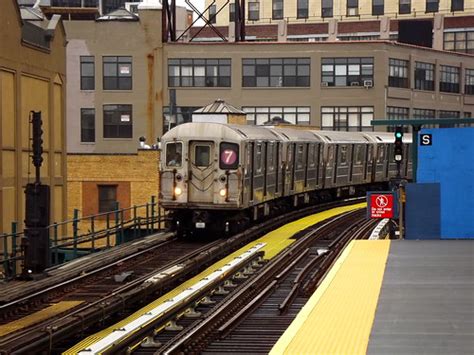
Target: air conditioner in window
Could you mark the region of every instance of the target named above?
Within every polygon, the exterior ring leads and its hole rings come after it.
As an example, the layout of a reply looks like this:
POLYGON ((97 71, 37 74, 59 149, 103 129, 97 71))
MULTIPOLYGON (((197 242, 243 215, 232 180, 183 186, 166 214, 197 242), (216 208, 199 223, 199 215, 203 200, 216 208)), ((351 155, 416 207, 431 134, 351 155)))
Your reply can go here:
POLYGON ((357 16, 358 14, 358 8, 348 8, 347 11, 347 16, 357 16))
POLYGON ((350 82, 350 86, 360 86, 360 83, 357 81, 353 81, 355 82, 350 82))
POLYGON ((329 85, 329 83, 327 82, 321 82, 321 86, 324 87, 330 86, 329 85))
POLYGON ((373 81, 371 80, 364 80, 363 82, 363 86, 366 88, 370 88, 373 87, 373 81))

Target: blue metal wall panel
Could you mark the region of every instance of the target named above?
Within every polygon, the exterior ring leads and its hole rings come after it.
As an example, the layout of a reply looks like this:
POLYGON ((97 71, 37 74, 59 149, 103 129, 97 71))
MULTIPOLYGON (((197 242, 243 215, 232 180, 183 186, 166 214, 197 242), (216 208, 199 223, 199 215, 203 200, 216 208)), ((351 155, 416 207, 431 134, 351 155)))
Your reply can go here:
POLYGON ((406 203, 405 232, 405 239, 440 239, 441 235, 440 206, 440 184, 436 183, 412 183, 406 185, 406 203))
POLYGON ((432 146, 418 146, 418 159, 417 183, 439 183, 441 188, 441 237, 445 239, 466 238, 474 239, 474 128, 448 128, 444 129, 423 129, 419 134, 432 133, 432 146))

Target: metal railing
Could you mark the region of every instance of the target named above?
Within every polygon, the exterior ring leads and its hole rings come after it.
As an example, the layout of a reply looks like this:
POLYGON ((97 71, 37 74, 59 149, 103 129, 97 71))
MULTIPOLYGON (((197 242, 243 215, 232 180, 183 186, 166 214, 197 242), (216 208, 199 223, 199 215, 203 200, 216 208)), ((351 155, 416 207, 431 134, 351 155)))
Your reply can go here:
MULTIPOLYGON (((79 210, 74 209, 73 218, 62 222, 55 222, 48 227, 50 242, 51 265, 54 266, 94 252, 119 245, 125 242, 143 237, 164 229, 166 218, 165 212, 156 200, 155 196, 152 196, 151 201, 143 204, 120 209, 118 203, 113 211, 106 212, 88 216, 80 217, 79 210)), ((22 245, 22 240, 25 236, 23 231, 18 232, 18 223, 13 221, 10 233, 0 234, 0 246, 3 250, 0 257, 0 278, 9 279, 19 275, 19 263, 24 259, 24 251, 22 245)))

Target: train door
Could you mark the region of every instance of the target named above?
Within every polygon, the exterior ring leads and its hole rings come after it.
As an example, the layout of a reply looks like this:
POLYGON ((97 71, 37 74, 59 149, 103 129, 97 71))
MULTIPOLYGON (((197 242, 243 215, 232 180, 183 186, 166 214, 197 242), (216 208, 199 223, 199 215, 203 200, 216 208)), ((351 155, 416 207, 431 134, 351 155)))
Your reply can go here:
POLYGON ((276 151, 275 162, 275 195, 278 196, 280 195, 280 190, 279 186, 280 182, 281 158, 281 146, 280 142, 276 142, 275 153, 276 151))
POLYGON ((286 168, 284 172, 284 194, 285 196, 289 195, 291 189, 292 189, 294 178, 293 172, 294 158, 294 144, 288 143, 286 149, 286 168))
POLYGON ((349 182, 352 182, 353 180, 354 171, 354 167, 358 165, 360 163, 357 161, 358 157, 358 153, 359 147, 354 144, 353 144, 351 145, 350 146, 350 154, 348 158, 349 170, 349 182))
POLYGON ((188 198, 188 202, 212 203, 214 196, 213 184, 214 180, 214 161, 215 151, 214 142, 208 141, 191 141, 189 145, 190 168, 189 175, 188 198))
POLYGON ((297 152, 297 148, 296 144, 292 144, 292 168, 290 177, 291 181, 290 187, 291 185, 291 191, 294 191, 295 189, 296 172, 297 168, 296 156, 297 152))
POLYGON ((335 173, 335 161, 334 163, 335 157, 335 145, 333 144, 328 144, 326 159, 325 180, 325 185, 323 185, 327 188, 331 187, 334 185, 333 180, 335 173))
POLYGON ((262 147, 263 167, 263 196, 266 197, 267 195, 268 173, 269 171, 268 166, 269 168, 268 161, 269 158, 268 153, 268 143, 266 143, 268 142, 262 143, 262 147))
POLYGON ((254 151, 255 153, 254 143, 249 143, 248 157, 249 165, 249 201, 253 201, 254 199, 254 151))

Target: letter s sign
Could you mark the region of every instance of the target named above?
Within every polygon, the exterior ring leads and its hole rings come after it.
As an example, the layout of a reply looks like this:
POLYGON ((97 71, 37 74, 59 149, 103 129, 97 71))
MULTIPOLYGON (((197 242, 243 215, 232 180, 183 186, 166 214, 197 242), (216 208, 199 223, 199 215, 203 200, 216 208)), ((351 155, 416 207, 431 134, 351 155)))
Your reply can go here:
POLYGON ((420 145, 423 146, 431 146, 432 144, 432 134, 421 134, 420 137, 420 145))

